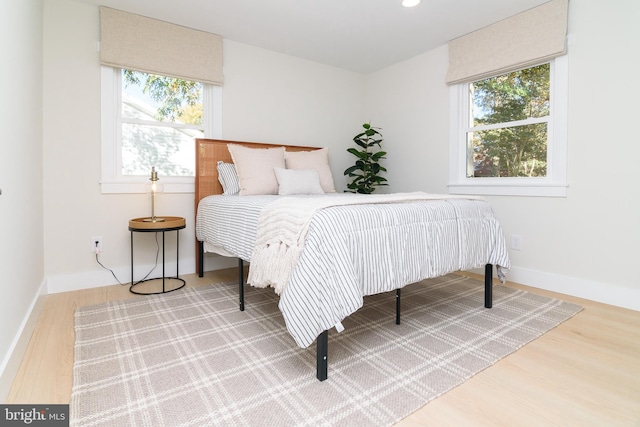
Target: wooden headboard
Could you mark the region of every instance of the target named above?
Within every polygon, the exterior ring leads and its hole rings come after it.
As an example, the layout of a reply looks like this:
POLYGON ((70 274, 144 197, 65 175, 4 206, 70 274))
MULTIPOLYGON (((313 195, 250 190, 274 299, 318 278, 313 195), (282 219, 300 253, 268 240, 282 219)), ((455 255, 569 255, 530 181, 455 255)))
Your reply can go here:
POLYGON ((288 151, 310 151, 320 149, 319 147, 298 146, 236 141, 211 139, 197 138, 196 143, 195 195, 195 207, 194 214, 197 215, 197 210, 200 200, 206 196, 222 194, 222 187, 218 179, 217 162, 221 160, 229 163, 233 163, 232 158, 228 150, 227 144, 237 144, 252 148, 265 148, 284 147, 288 151))
POLYGON ((200 200, 209 195, 213 195, 222 194, 222 187, 218 179, 217 164, 219 160, 229 163, 233 163, 232 158, 228 150, 227 144, 237 144, 252 148, 265 148, 284 147, 288 151, 310 151, 320 149, 317 147, 283 145, 249 142, 196 138, 195 201, 195 206, 197 207, 200 200))

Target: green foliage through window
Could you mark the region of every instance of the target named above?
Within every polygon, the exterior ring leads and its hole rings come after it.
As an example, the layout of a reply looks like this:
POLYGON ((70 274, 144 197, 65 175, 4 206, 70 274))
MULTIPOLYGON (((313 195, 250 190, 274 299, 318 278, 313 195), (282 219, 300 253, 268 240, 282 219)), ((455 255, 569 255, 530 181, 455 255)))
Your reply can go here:
POLYGON ((202 125, 202 107, 203 87, 202 83, 165 76, 154 75, 132 70, 123 69, 123 78, 125 87, 134 86, 141 88, 143 93, 147 95, 157 103, 156 120, 174 122, 178 121, 196 125, 202 125))
POLYGON ((550 112, 550 63, 470 83, 471 109, 471 127, 467 134, 467 141, 471 156, 467 173, 468 177, 544 177, 547 173, 547 129, 550 112))
POLYGON ((160 176, 194 176, 194 138, 204 137, 203 112, 203 104, 204 88, 202 83, 165 76, 153 75, 137 71, 122 69, 122 104, 121 108, 122 128, 122 175, 147 175, 154 165, 160 176))

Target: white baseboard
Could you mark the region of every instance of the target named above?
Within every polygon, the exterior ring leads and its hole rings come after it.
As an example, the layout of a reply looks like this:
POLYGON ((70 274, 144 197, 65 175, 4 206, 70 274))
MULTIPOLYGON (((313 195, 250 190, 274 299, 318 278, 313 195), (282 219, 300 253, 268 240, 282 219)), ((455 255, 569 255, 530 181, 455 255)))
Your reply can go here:
MULTIPOLYGON (((131 280, 131 265, 114 267, 112 269, 117 279, 107 270, 103 269, 71 274, 48 276, 47 281, 48 286, 47 290, 49 294, 113 285, 119 282, 125 285, 129 285, 131 280)), ((206 254, 204 267, 205 271, 215 270, 236 267, 238 264, 237 258, 224 257, 213 254, 206 254)), ((195 273, 195 258, 180 259, 179 270, 180 275, 195 273)), ((136 280, 140 280, 150 271, 155 267, 152 265, 134 265, 134 275, 136 280)), ((167 261, 165 265, 165 275, 170 276, 175 275, 176 271, 174 262, 167 261)), ((159 263, 155 268, 149 277, 158 277, 162 276, 162 267, 159 263)))
MULTIPOLYGON (((542 289, 569 295, 633 310, 640 311, 640 289, 636 289, 610 284, 517 267, 512 267, 507 274, 507 279, 513 282, 542 289)), ((49 276, 47 280, 47 293, 56 293, 112 285, 117 282, 108 270, 95 270, 76 274, 49 276)), ((237 267, 237 259, 210 254, 205 254, 205 271, 237 267)), ((180 260, 180 274, 190 274, 195 273, 195 258, 180 260)), ((126 284, 130 282, 131 271, 129 266, 114 268, 114 272, 120 281, 126 284)), ((140 266, 136 265, 134 273, 138 280, 154 266, 140 266)), ((166 269, 166 275, 175 274, 175 266, 167 262, 166 269)), ((161 276, 161 265, 154 272, 154 277, 161 276)), ((484 270, 477 269, 475 273, 484 274, 484 270)))
MULTIPOLYGON (((594 301, 629 309, 640 311, 640 289, 635 289, 612 284, 599 282, 523 268, 513 267, 507 272, 507 280, 516 283, 594 301)), ((484 274, 484 270, 473 270, 479 274, 484 274)))
POLYGON ((25 353, 41 312, 44 305, 46 294, 46 280, 43 280, 27 311, 18 331, 13 340, 0 366, 0 402, 6 402, 6 400, 25 353))

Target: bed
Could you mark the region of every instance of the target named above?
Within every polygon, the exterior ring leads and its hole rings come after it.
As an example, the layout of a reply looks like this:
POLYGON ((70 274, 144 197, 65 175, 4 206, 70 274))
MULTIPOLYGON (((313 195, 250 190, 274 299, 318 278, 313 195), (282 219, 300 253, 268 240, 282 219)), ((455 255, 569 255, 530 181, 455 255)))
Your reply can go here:
MULTIPOLYGON (((313 175, 310 193, 300 195, 291 189, 305 181, 302 177, 308 170, 288 171, 276 167, 279 189, 285 196, 252 192, 251 186, 245 186, 249 175, 271 160, 262 160, 249 166, 243 156, 285 149, 288 159, 322 158, 321 148, 206 139, 196 139, 196 269, 202 278, 204 252, 210 252, 238 258, 239 310, 244 310, 244 262, 250 262, 248 283, 255 286, 272 286, 280 296, 279 305, 289 332, 298 346, 305 348, 316 342, 317 364, 316 375, 320 382, 328 378, 328 330, 334 327, 341 331, 341 321, 362 306, 364 296, 384 292, 395 292, 396 323, 400 323, 401 289, 406 285, 461 270, 485 267, 485 308, 492 308, 493 265, 502 279, 504 269, 509 269, 509 258, 501 228, 489 204, 481 198, 428 194, 420 192, 373 196, 369 199, 338 193, 316 194, 332 188, 333 182, 327 183, 325 169, 313 175), (231 166, 235 156, 237 172, 221 169, 221 175, 241 175, 239 186, 243 195, 222 195, 230 187, 223 186, 217 170, 231 166), (268 238, 269 232, 280 242, 285 231, 293 233, 290 240, 301 244, 287 244, 284 252, 268 238), (284 180, 285 173, 291 173, 295 180, 284 180), (299 220, 302 225, 293 225, 299 220)), ((300 169, 306 164, 291 160, 292 169, 300 169)))

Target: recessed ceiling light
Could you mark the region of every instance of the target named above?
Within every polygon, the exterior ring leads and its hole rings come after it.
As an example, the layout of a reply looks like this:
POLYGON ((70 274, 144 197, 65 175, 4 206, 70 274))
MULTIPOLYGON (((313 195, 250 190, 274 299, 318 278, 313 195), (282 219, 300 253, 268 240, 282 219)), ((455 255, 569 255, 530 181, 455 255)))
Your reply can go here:
POLYGON ((420 0, 402 0, 402 5, 405 7, 412 7, 417 6, 420 2, 420 0))

